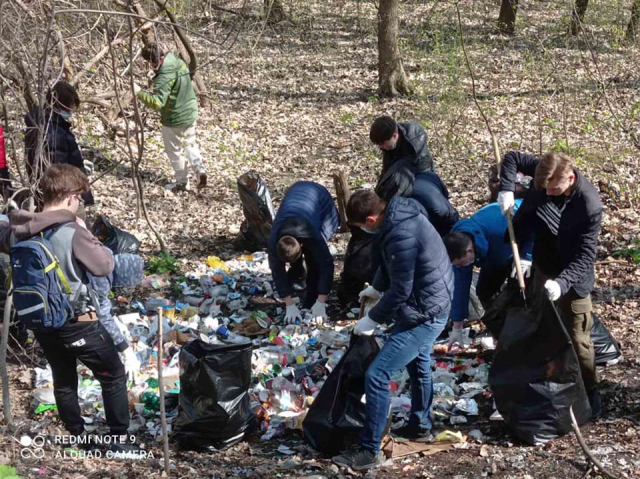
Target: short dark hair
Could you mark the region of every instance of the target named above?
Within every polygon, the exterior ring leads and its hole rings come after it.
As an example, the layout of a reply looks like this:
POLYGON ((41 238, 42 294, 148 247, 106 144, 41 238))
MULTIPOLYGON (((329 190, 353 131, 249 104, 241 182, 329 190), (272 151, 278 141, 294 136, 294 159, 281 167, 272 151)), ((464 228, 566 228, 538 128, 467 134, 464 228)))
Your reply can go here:
POLYGON ((385 201, 381 198, 372 190, 358 190, 352 194, 347 205, 346 210, 347 217, 350 224, 361 224, 365 223, 368 216, 377 215, 383 212, 386 206, 385 201))
POLYGON ((151 63, 156 64, 160 62, 160 59, 166 54, 163 50, 158 44, 154 43, 150 43, 144 47, 141 52, 143 59, 151 63))
POLYGON ((283 261, 287 263, 292 263, 296 261, 300 256, 301 252, 301 246, 297 239, 291 236, 286 235, 280 238, 276 246, 277 256, 283 261))
POLYGON ((390 139, 397 130, 397 125, 394 119, 389 116, 383 116, 376 119, 373 123, 370 130, 370 139, 374 144, 378 145, 383 143, 390 139))
POLYGON ((74 87, 70 84, 64 81, 58 81, 47 93, 47 103, 54 108, 62 106, 64 108, 70 110, 80 106, 80 99, 74 87))
POLYGON ((534 184, 537 189, 545 189, 549 181, 555 174, 559 172, 563 173, 572 170, 573 166, 573 161, 569 156, 563 153, 546 153, 537 166, 535 172, 534 184))
POLYGON ((46 169, 39 184, 43 196, 44 205, 57 204, 73 194, 88 192, 90 188, 89 181, 86 175, 77 167, 67 164, 53 164, 46 169))
POLYGON ((450 259, 452 261, 459 259, 465 256, 467 250, 470 244, 473 244, 472 236, 468 233, 462 232, 454 232, 448 234, 443 237, 443 241, 450 259))

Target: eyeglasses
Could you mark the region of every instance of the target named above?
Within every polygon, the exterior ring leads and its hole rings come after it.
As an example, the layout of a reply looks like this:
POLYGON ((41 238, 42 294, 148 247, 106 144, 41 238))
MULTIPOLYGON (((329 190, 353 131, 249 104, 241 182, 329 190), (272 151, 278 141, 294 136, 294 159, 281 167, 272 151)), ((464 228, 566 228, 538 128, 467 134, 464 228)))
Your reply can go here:
POLYGON ((78 201, 80 205, 83 205, 85 203, 81 193, 74 193, 76 194, 72 194, 71 197, 75 197, 78 201))

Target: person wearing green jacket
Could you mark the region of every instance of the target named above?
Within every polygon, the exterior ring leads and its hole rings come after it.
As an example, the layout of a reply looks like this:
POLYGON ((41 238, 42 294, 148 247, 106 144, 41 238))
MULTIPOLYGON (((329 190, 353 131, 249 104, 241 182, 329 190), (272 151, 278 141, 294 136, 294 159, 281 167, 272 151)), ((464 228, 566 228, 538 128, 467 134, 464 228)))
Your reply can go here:
POLYGON ((144 47, 141 53, 143 58, 147 61, 156 72, 152 92, 139 92, 138 97, 143 104, 161 112, 162 133, 166 153, 169 158, 175 173, 176 182, 166 186, 175 192, 189 190, 189 173, 186 162, 187 159, 197 178, 198 190, 206 186, 207 176, 198 145, 196 141, 195 125, 198 111, 197 101, 188 66, 173 53, 165 53, 157 44, 153 43, 144 47))

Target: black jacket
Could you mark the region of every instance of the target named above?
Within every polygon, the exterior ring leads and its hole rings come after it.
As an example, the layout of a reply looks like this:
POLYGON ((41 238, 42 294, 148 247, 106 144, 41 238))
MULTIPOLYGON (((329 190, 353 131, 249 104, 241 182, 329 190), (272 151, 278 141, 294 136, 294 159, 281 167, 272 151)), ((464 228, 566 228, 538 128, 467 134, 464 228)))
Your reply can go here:
POLYGON ((405 159, 415 168, 416 173, 423 172, 430 172, 434 171, 433 160, 427 144, 427 135, 425 130, 420 123, 414 122, 397 124, 399 136, 397 146, 392 150, 383 152, 383 166, 382 175, 384 175, 394 162, 405 159))
POLYGON ((27 156, 27 167, 30 177, 37 158, 35 158, 38 138, 38 129, 43 127, 46 131, 43 148, 49 158, 51 164, 62 163, 73 165, 85 172, 82 156, 69 122, 63 119, 60 115, 49 109, 44 110, 44 116, 39 108, 30 111, 25 117, 25 123, 27 128, 25 132, 25 149, 27 156))
MULTIPOLYGON (((576 176, 573 191, 567 199, 566 206, 561 216, 557 238, 559 251, 562 258, 562 271, 555 279, 559 284, 563 295, 573 288, 579 296, 586 297, 593 289, 595 281, 594 267, 596 255, 596 247, 601 228, 603 208, 598 191, 582 174, 574 170, 576 176)), ((538 208, 553 198, 546 195, 546 191, 532 187, 513 219, 517 242, 521 244, 534 235, 537 229, 543 225, 536 212, 538 208)), ((518 152, 508 152, 503 159, 501 173, 501 191, 514 191, 517 171, 535 178, 535 171, 540 160, 529 154, 518 152)), ((534 247, 533 263, 536 263, 536 251, 534 247)))

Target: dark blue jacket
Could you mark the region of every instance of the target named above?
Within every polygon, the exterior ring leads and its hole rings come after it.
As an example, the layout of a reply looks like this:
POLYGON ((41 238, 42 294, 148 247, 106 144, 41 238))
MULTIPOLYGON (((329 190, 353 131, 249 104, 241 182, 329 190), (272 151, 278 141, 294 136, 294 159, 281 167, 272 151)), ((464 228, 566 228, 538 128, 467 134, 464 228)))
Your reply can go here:
POLYGON ((417 172, 429 172, 434 171, 433 159, 427 144, 427 135, 423 126, 417 122, 410 122, 406 123, 397 123, 399 137, 397 145, 393 150, 383 152, 383 175, 396 161, 403 160, 408 160, 410 164, 414 166, 417 172))
MULTIPOLYGON (((463 219, 457 222, 452 229, 452 232, 462 232, 470 234, 473 238, 475 253, 475 260, 474 264, 462 267, 454 267, 455 285, 455 290, 451 314, 452 321, 461 321, 468 318, 468 306, 474 266, 480 268, 484 274, 491 274, 491 271, 499 271, 514 260, 510 243, 505 242, 505 233, 507 229, 507 220, 500 210, 498 203, 492 203, 482 208, 469 218, 463 219)), ((531 260, 532 240, 522 245, 520 252, 521 258, 531 260)), ((517 211, 523 200, 516 200, 514 210, 517 211)))
POLYGON ((285 262, 278 257, 276 247, 280 238, 287 235, 293 236, 300 242, 306 258, 312 258, 316 264, 319 276, 318 294, 328 294, 331 290, 334 269, 333 258, 326 243, 336 232, 339 226, 339 215, 329 191, 321 185, 313 182, 301 181, 292 185, 286 193, 278 210, 271 230, 268 247, 269 261, 273 279, 279 296, 284 297, 291 295, 292 291, 287 279, 285 262))
MULTIPOLYGON (((595 281, 594 269, 596 256, 596 247, 601 228, 603 208, 598 191, 581 173, 574 169, 575 183, 573 190, 567 200, 565 208, 561 216, 557 237, 557 246, 562 258, 562 271, 555 279, 561 287, 561 295, 565 295, 572 287, 580 297, 586 297, 593 289, 595 281)), ((546 202, 551 201, 552 197, 546 195, 546 191, 532 187, 520 208, 513 218, 513 224, 518 244, 531 240, 537 228, 543 226, 537 214, 537 209, 546 202)), ((517 172, 534 177, 536 168, 540 160, 530 154, 518 152, 509 152, 504 155, 501 170, 501 191, 514 191, 517 172)), ((535 264, 537 251, 533 258, 535 264)))
POLYGON ((426 210, 431 223, 441 236, 448 234, 453 226, 459 219, 458 213, 449 201, 449 194, 446 186, 438 175, 430 172, 416 174, 413 192, 411 197, 419 202, 426 210))
POLYGON ((415 200, 396 196, 389 203, 386 210, 384 222, 380 231, 380 241, 382 245, 382 263, 372 284, 376 289, 385 293, 379 302, 369 313, 370 318, 378 323, 389 322, 394 319, 399 328, 409 328, 423 323, 440 314, 448 312, 451 305, 454 284, 452 267, 442 240, 427 218, 424 208, 415 200))

